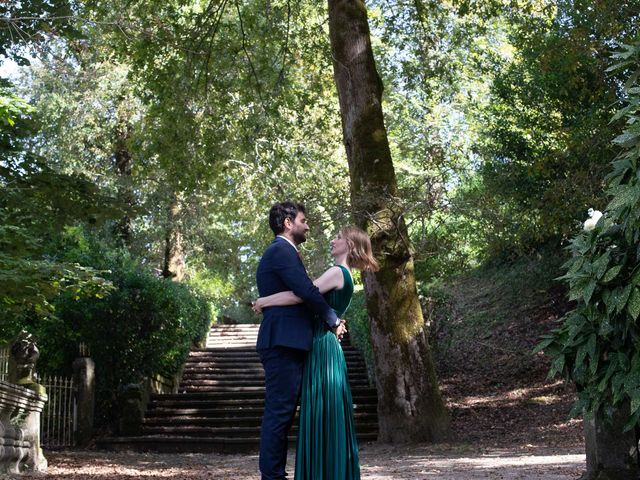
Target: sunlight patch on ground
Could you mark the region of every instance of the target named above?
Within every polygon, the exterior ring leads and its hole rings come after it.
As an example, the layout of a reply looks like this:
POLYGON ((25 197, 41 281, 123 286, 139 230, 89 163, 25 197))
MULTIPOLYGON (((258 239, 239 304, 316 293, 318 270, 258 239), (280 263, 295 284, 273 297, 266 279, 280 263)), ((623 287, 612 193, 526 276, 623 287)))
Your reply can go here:
POLYGON ((533 466, 558 465, 580 463, 584 462, 585 456, 581 454, 555 455, 531 455, 511 457, 499 456, 498 452, 494 455, 486 455, 482 457, 474 458, 450 459, 446 459, 442 461, 436 460, 430 460, 426 463, 433 466, 440 466, 444 467, 451 466, 452 463, 460 464, 464 464, 474 468, 495 468, 510 467, 533 466))
POLYGON ((547 405, 562 400, 558 395, 551 394, 543 395, 546 391, 554 389, 562 385, 563 381, 556 381, 556 382, 537 387, 525 388, 520 388, 498 393, 493 395, 475 396, 468 396, 463 398, 456 402, 450 402, 450 405, 463 409, 477 406, 501 404, 505 405, 514 404, 525 399, 532 402, 547 405))
POLYGON ((568 480, 573 478, 584 469, 585 459, 584 454, 542 455, 526 455, 514 456, 506 452, 497 451, 491 454, 474 457, 456 457, 444 458, 403 456, 396 468, 390 468, 389 463, 380 465, 376 462, 364 463, 362 467, 363 479, 373 480, 422 479, 454 480, 467 479, 486 479, 490 478, 511 479, 547 479, 568 480))

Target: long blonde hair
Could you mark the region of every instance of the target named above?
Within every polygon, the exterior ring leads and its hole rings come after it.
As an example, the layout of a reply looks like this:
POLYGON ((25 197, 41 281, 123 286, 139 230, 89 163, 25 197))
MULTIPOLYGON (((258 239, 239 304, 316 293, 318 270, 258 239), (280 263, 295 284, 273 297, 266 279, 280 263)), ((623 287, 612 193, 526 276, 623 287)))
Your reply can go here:
POLYGON ((379 270, 379 264, 373 256, 371 242, 366 232, 356 226, 348 225, 341 228, 341 234, 346 239, 348 250, 347 261, 350 267, 356 268, 363 271, 369 271, 374 272, 379 270))

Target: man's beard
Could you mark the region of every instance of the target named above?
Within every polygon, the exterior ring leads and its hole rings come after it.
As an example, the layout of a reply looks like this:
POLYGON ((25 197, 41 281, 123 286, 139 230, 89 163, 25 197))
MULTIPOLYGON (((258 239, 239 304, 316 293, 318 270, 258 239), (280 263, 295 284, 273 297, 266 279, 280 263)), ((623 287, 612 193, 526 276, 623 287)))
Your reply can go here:
POLYGON ((292 232, 292 236, 295 243, 298 245, 305 242, 306 241, 306 237, 304 232, 292 232))

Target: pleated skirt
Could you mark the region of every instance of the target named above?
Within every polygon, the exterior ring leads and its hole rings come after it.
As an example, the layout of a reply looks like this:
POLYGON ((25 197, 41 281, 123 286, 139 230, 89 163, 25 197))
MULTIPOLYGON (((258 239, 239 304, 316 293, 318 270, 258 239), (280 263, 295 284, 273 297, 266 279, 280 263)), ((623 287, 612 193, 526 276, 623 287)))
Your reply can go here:
POLYGON ((301 390, 300 421, 296 453, 295 480, 360 480, 358 448, 354 424, 352 396, 349 385, 345 358, 341 347, 335 335, 322 324, 315 327, 313 345, 304 367, 301 390))

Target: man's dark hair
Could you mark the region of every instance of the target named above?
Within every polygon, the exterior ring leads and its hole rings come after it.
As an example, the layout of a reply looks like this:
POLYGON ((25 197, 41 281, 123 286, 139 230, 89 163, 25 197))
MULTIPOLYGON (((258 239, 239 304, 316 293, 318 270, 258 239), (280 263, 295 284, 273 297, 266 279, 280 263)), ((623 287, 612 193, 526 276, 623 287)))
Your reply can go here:
POLYGON ((271 229, 274 233, 274 235, 278 235, 284 232, 284 221, 288 218, 293 222, 299 212, 306 213, 304 205, 300 203, 286 202, 280 202, 282 203, 277 203, 272 206, 269 213, 269 224, 271 229))

